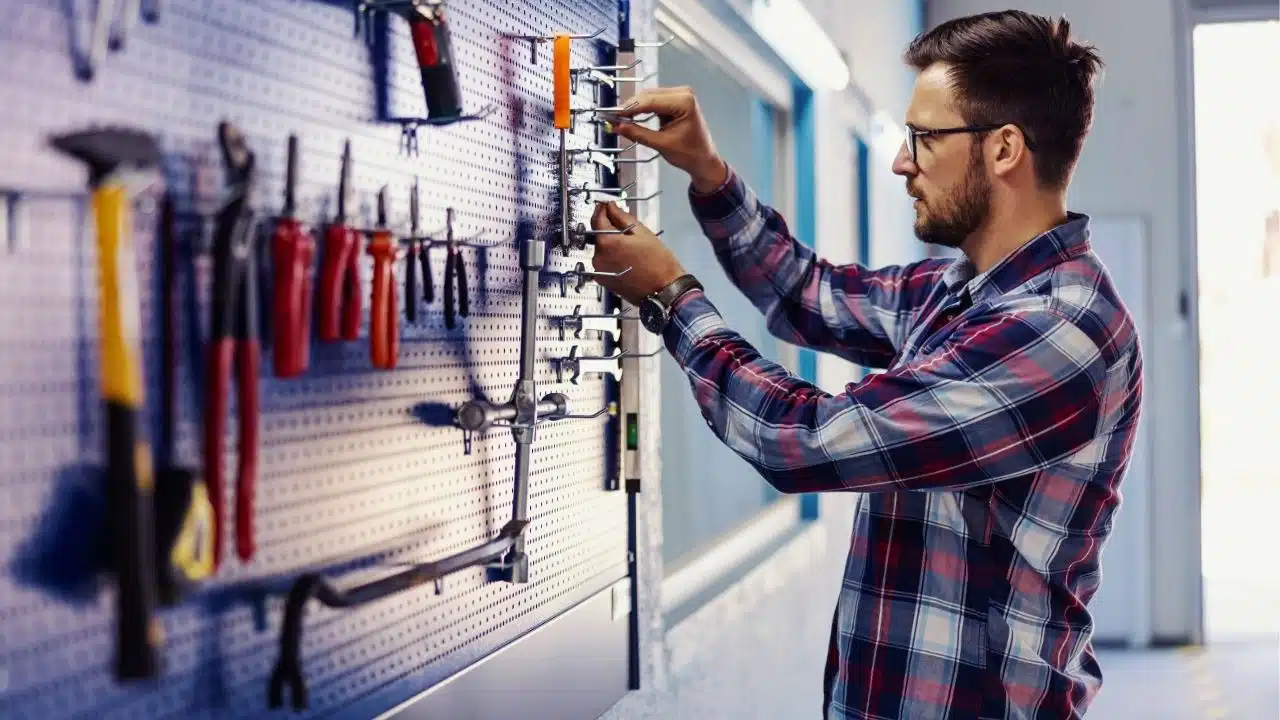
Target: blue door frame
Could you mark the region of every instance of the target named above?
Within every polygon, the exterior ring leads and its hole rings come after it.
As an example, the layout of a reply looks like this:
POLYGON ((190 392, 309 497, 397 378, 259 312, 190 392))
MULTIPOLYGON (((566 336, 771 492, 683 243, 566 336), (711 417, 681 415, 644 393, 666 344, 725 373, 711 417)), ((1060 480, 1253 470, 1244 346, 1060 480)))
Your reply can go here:
MULTIPOLYGON (((796 80, 793 85, 793 113, 795 185, 794 191, 795 205, 794 234, 799 241, 812 248, 816 248, 817 219, 816 208, 816 123, 813 92, 810 88, 796 80)), ((808 382, 817 384, 817 355, 815 351, 803 348, 798 351, 797 368, 799 376, 808 382)), ((820 494, 811 493, 800 496, 800 512, 802 520, 817 520, 820 510, 820 494)))

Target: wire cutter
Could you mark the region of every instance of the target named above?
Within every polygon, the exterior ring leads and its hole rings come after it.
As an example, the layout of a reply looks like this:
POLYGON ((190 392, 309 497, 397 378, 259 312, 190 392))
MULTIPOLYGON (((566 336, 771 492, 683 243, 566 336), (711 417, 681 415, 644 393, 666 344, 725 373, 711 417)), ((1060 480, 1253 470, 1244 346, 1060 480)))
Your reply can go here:
POLYGON ((394 266, 398 251, 398 243, 388 228, 387 213, 387 189, 384 185, 377 196, 377 227, 369 232, 370 236, 367 251, 373 258, 370 341, 371 359, 374 366, 383 369, 391 369, 396 366, 399 341, 399 315, 394 274, 394 266))
POLYGON ((231 370, 234 364, 238 372, 238 469, 236 493, 236 549, 241 560, 248 561, 255 551, 252 526, 254 486, 257 464, 259 421, 259 400, 258 383, 261 352, 258 329, 258 299, 254 213, 249 203, 255 178, 255 160, 239 130, 224 121, 219 126, 219 140, 227 174, 228 196, 217 213, 213 240, 214 266, 211 333, 206 384, 204 456, 206 480, 213 507, 213 568, 219 567, 222 553, 224 440, 231 370))
POLYGON ((358 338, 361 323, 362 303, 359 270, 359 233, 347 224, 347 207, 348 195, 351 190, 351 148, 348 140, 343 151, 336 217, 326 231, 320 290, 319 335, 323 341, 354 340, 358 338))
POLYGON ((276 222, 272 240, 273 292, 272 323, 274 327, 273 350, 275 374, 280 377, 295 377, 305 371, 309 364, 309 334, 311 323, 312 285, 311 266, 315 250, 314 240, 298 219, 295 202, 295 188, 297 173, 298 138, 292 134, 288 141, 288 157, 284 209, 276 222))

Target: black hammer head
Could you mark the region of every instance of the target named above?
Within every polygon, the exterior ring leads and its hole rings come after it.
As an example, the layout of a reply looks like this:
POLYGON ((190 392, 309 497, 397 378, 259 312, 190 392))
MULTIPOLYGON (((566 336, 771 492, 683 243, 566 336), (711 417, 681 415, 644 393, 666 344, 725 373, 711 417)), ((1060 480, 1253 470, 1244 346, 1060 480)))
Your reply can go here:
POLYGON ((103 128, 63 134, 51 138, 50 143, 54 148, 83 162, 89 167, 91 185, 97 185, 120 168, 143 170, 155 167, 160 161, 159 145, 153 136, 143 131, 130 128, 103 128))

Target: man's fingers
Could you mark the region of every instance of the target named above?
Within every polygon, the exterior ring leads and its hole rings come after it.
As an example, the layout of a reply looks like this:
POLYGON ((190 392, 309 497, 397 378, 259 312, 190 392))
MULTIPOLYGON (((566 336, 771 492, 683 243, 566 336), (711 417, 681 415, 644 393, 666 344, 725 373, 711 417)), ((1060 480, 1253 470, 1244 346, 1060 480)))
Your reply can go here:
POLYGON ((627 212, 614 202, 605 202, 599 204, 604 207, 610 223, 617 229, 623 229, 636 224, 638 222, 634 216, 627 212))
POLYGON ((591 224, 592 228, 596 230, 609 229, 613 227, 606 208, 607 203, 597 203, 592 213, 591 224))
POLYGON ((687 88, 654 88, 640 91, 624 106, 616 113, 621 117, 633 117, 640 114, 653 113, 663 117, 672 117, 684 114, 692 104, 692 95, 687 88))
POLYGON ((610 127, 613 133, 628 140, 635 142, 660 152, 664 152, 668 144, 668 138, 664 136, 661 131, 657 131, 629 122, 612 123, 610 127))
POLYGON ((598 230, 606 230, 613 229, 622 230, 638 222, 634 217, 618 206, 615 202, 607 201, 597 202, 592 215, 592 228, 598 230))

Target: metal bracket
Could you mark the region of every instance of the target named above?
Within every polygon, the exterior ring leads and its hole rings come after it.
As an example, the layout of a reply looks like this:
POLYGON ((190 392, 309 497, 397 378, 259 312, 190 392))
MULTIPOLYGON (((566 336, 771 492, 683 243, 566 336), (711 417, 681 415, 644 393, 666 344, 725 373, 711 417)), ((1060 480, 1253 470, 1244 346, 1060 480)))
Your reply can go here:
POLYGON ((640 48, 660 48, 665 46, 674 41, 675 35, 659 42, 635 42, 633 47, 640 48))
POLYGON ((569 188, 567 191, 570 196, 582 195, 584 201, 590 202, 593 194, 616 196, 618 200, 627 199, 627 193, 636 186, 636 180, 622 187, 604 187, 592 186, 584 181, 580 187, 569 188))
POLYGON ((472 435, 482 433, 494 427, 503 427, 518 431, 528 431, 546 422, 576 419, 593 419, 608 413, 617 414, 616 403, 610 403, 598 411, 588 414, 573 414, 569 412, 569 399, 564 393, 551 393, 544 396, 535 406, 535 419, 531 422, 519 420, 521 413, 515 398, 511 401, 499 404, 483 400, 471 400, 459 407, 455 414, 454 422, 463 432, 465 456, 472 453, 472 435))
POLYGON ((490 116, 496 109, 494 105, 490 104, 473 113, 464 114, 455 116, 432 118, 398 117, 389 117, 384 120, 401 126, 401 135, 399 143, 399 151, 405 155, 415 157, 419 156, 420 148, 418 137, 418 128, 424 126, 443 126, 457 123, 483 120, 490 116))
POLYGON ((552 359, 556 372, 558 382, 563 382, 565 373, 570 375, 569 381, 576 385, 582 374, 605 374, 613 376, 615 380, 620 380, 622 373, 622 360, 630 358, 644 358, 656 356, 663 351, 661 347, 651 353, 630 353, 624 352, 611 356, 604 357, 578 356, 578 345, 571 347, 569 356, 552 359))
POLYGON ((564 341, 566 330, 573 330, 575 338, 581 338, 583 331, 594 331, 600 333, 601 337, 605 334, 609 334, 616 340, 620 337, 622 320, 634 319, 638 316, 617 313, 607 314, 582 314, 582 305, 576 305, 571 315, 550 318, 553 324, 558 328, 560 339, 564 341))

